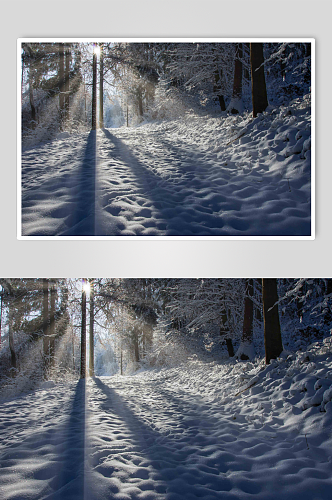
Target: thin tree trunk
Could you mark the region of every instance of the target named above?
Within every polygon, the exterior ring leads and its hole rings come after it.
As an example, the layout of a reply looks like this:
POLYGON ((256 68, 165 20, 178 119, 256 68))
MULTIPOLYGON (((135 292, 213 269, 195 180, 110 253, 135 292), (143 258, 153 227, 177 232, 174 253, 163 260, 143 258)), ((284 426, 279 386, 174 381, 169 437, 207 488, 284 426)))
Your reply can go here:
POLYGON ((82 285, 82 294, 81 311, 82 309, 81 318, 81 322, 82 320, 81 327, 81 365, 80 378, 85 378, 86 376, 86 294, 85 285, 86 281, 84 278, 82 285))
POLYGON ((234 354, 234 349, 233 345, 232 340, 231 338, 226 338, 226 344, 229 356, 230 357, 234 357, 235 353, 234 354))
POLYGON ((121 347, 120 358, 120 372, 122 376, 123 374, 123 352, 121 347))
POLYGON ((140 361, 139 352, 139 347, 138 332, 136 327, 134 330, 134 353, 135 361, 138 363, 140 361))
POLYGON ((76 369, 75 360, 75 340, 74 331, 73 327, 71 327, 72 335, 72 354, 73 368, 74 373, 76 369))
POLYGON ((100 43, 100 58, 99 79, 99 128, 104 128, 103 109, 103 73, 104 69, 103 62, 103 45, 104 44, 100 43))
POLYGON ((266 109, 268 105, 266 86, 264 70, 264 66, 263 43, 250 43, 250 53, 251 69, 252 91, 253 117, 256 117, 258 113, 262 113, 266 109))
POLYGON ((228 319, 227 313, 224 309, 221 314, 221 320, 220 333, 221 337, 225 339, 226 344, 229 356, 232 357, 235 355, 232 340, 229 336, 228 338, 229 333, 229 329, 227 325, 228 319))
POLYGON ((217 69, 214 74, 215 78, 214 89, 213 89, 217 96, 221 110, 221 111, 225 111, 226 110, 226 106, 224 98, 222 94, 221 88, 221 84, 219 72, 217 69))
POLYGON ((0 350, 1 348, 2 332, 2 318, 3 302, 3 297, 1 292, 0 297, 0 350))
POLYGON ((11 373, 11 377, 14 377, 16 373, 17 367, 17 359, 15 349, 13 331, 13 307, 12 303, 9 303, 8 320, 8 327, 9 345, 11 357, 11 367, 12 369, 10 373, 11 373))
MULTIPOLYGON (((243 52, 242 47, 242 43, 238 43, 237 45, 235 63, 234 73, 233 92, 233 100, 237 100, 241 99, 242 93, 242 58, 243 52)), ((231 109, 231 113, 236 114, 239 112, 235 107, 231 109)))
POLYGON ((55 307, 56 295, 55 282, 51 282, 50 305, 50 326, 49 347, 50 364, 52 367, 54 363, 55 347, 55 307))
POLYGON ((244 304, 244 318, 243 325, 242 342, 249 344, 253 343, 253 303, 252 299, 253 295, 253 279, 246 279, 246 294, 244 304))
POLYGON ((262 296, 263 302, 264 324, 264 336, 265 346, 266 364, 269 364, 271 359, 277 358, 281 353, 283 349, 282 342, 278 306, 277 301, 278 303, 277 279, 273 278, 264 278, 262 281, 262 296))
POLYGON ((50 347, 49 336, 49 286, 48 279, 44 278, 43 281, 43 347, 44 365, 47 370, 49 363, 49 349, 50 347))
POLYGON ((33 90, 33 86, 31 72, 31 66, 29 69, 29 94, 31 113, 31 125, 33 129, 36 127, 36 110, 34 102, 33 90))
POLYGON ((89 373, 90 377, 94 377, 94 283, 92 278, 90 281, 90 318, 89 341, 89 373))
POLYGON ((64 88, 65 78, 64 54, 64 46, 63 42, 58 44, 59 48, 59 100, 60 122, 60 126, 62 130, 62 127, 64 118, 65 102, 64 88))
POLYGON ((96 130, 97 126, 97 55, 95 51, 94 50, 93 57, 93 73, 92 94, 92 127, 91 125, 92 130, 96 130))
POLYGON ((65 114, 65 118, 67 122, 69 119, 69 113, 70 105, 69 100, 70 100, 69 96, 70 88, 69 84, 70 76, 70 49, 68 45, 66 46, 65 55, 65 88, 64 86, 65 93, 64 104, 65 114))

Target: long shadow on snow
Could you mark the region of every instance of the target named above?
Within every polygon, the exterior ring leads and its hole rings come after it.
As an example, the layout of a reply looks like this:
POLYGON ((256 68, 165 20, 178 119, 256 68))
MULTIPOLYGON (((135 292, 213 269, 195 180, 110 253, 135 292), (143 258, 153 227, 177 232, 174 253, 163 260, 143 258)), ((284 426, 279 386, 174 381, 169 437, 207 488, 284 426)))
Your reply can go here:
POLYGON ((85 453, 86 442, 85 441, 85 420, 86 410, 85 406, 86 390, 86 383, 85 379, 81 379, 77 384, 73 401, 71 413, 66 427, 65 436, 65 448, 63 452, 62 465, 58 473, 57 477, 53 479, 51 485, 55 492, 48 496, 43 500, 83 500, 87 498, 84 493, 84 483, 85 475, 84 471, 85 453))
MULTIPOLYGON (((116 413, 125 423, 131 433, 131 438, 135 447, 135 451, 147 459, 154 469, 159 486, 163 485, 167 494, 178 493, 178 484, 181 479, 182 489, 181 498, 192 498, 195 488, 199 488, 200 495, 204 489, 205 479, 201 483, 197 474, 197 467, 200 458, 195 459, 194 456, 198 449, 203 446, 202 437, 198 432, 191 433, 191 424, 189 420, 186 430, 189 434, 190 438, 186 435, 183 443, 176 436, 172 437, 158 433, 135 415, 119 394, 96 377, 94 381, 96 385, 107 397, 100 403, 104 413, 116 413), (198 483, 187 483, 188 492, 182 490, 186 481, 186 476, 181 477, 188 472, 191 477, 196 477, 198 483)), ((216 467, 214 471, 209 467, 209 472, 213 474, 213 480, 216 485, 216 490, 207 487, 206 494, 211 498, 220 498, 221 490, 228 491, 232 488, 231 480, 224 478, 220 478, 220 471, 216 467)), ((187 405, 182 405, 180 400, 174 399, 175 414, 177 408, 184 412, 188 410, 187 405)), ((221 471, 224 472, 228 467, 220 462, 221 471)), ((198 424, 199 418, 197 414, 194 425, 198 424)), ((204 429, 208 426, 205 420, 204 429)), ((193 403, 192 410, 196 409, 193 403)), ((210 424, 213 426, 215 420, 210 424)), ((224 450, 221 444, 220 449, 224 450)))
POLYGON ((78 185, 74 187, 75 191, 76 205, 70 220, 65 223, 71 225, 69 229, 61 233, 60 236, 66 235, 77 236, 95 236, 95 208, 96 186, 96 166, 97 162, 96 143, 96 130, 91 130, 89 134, 83 160, 78 175, 78 185))
MULTIPOLYGON (((221 229, 224 224, 221 217, 211 213, 214 211, 209 208, 200 207, 200 209, 195 209, 192 205, 190 198, 198 189, 211 189, 211 193, 215 192, 210 184, 202 183, 190 185, 190 179, 186 186, 185 192, 182 193, 183 187, 183 182, 178 189, 175 183, 171 183, 155 174, 142 165, 125 143, 110 133, 107 129, 103 129, 105 136, 114 144, 115 148, 112 152, 112 157, 117 157, 126 163, 137 179, 137 185, 143 194, 149 198, 160 217, 160 221, 167 223, 166 235, 175 235, 179 236, 194 235, 198 236, 217 235, 225 235, 229 234, 221 229), (186 219, 179 219, 177 215, 180 210, 186 219), (207 229, 201 229, 203 225, 207 229)), ((196 169, 191 167, 187 170, 191 173, 196 169)))

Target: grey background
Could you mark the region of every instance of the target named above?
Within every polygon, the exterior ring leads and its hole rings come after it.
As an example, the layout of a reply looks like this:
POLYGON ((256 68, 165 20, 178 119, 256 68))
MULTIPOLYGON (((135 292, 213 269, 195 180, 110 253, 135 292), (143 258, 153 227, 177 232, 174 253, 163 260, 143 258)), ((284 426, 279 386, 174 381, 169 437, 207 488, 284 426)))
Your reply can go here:
POLYGON ((307 1, 303 0, 255 1, 191 0, 85 1, 76 0, 56 1, 13 0, 2 5, 1 54, 1 161, 0 194, 1 212, 0 249, 0 277, 51 277, 97 276, 120 277, 176 276, 185 277, 205 276, 216 277, 287 277, 332 276, 331 253, 331 212, 332 163, 330 149, 331 139, 331 68, 330 59, 331 43, 330 26, 332 1, 326 0, 307 1), (316 39, 316 239, 312 241, 270 241, 152 240, 83 241, 35 240, 17 240, 16 173, 16 40, 25 37, 105 37, 219 37, 312 37, 316 39))

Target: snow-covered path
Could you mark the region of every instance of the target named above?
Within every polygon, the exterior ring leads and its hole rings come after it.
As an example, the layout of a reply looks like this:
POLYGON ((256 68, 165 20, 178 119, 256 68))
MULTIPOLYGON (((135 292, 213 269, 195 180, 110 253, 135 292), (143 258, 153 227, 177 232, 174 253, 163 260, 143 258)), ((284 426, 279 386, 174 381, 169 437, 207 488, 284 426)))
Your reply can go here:
POLYGON ((317 349, 265 367, 248 363, 219 365, 214 363, 193 362, 183 367, 139 374, 132 376, 97 377, 76 383, 53 384, 48 382, 38 390, 15 399, 4 400, 0 407, 0 500, 101 500, 113 498, 120 500, 153 499, 160 500, 203 499, 312 500, 329 500, 332 487, 332 404, 331 355, 325 351, 317 349))
POLYGON ((81 235, 120 236, 310 236, 311 229, 310 101, 300 101, 291 106, 264 114, 253 120, 250 116, 221 118, 196 117, 154 124, 148 124, 135 128, 105 129, 82 134, 63 136, 57 140, 25 151, 22 156, 22 235, 27 236, 77 236, 81 235))

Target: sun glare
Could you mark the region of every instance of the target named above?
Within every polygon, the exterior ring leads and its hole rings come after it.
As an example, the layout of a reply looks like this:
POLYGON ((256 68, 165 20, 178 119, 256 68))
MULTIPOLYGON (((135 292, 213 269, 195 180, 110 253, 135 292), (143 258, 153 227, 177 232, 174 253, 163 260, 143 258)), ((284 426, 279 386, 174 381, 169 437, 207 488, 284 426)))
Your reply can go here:
POLYGON ((100 54, 100 47, 99 45, 95 45, 93 50, 96 55, 99 56, 100 54))
POLYGON ((84 280, 83 281, 82 287, 84 291, 88 296, 90 292, 90 283, 88 281, 84 280))

